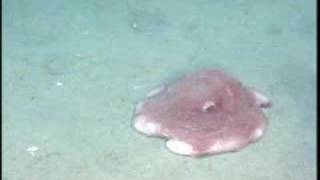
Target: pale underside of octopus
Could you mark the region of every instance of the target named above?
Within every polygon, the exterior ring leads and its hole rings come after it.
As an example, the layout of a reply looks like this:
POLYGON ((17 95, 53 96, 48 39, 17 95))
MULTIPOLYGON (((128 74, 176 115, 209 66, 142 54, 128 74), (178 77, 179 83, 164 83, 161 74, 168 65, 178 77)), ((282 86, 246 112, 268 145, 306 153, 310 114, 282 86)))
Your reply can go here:
POLYGON ((196 157, 219 154, 229 152, 237 151, 258 140, 264 135, 267 125, 267 120, 262 109, 270 107, 272 103, 263 95, 254 89, 245 87, 239 81, 219 70, 201 70, 185 76, 175 81, 161 86, 150 92, 145 99, 137 103, 134 115, 133 127, 139 132, 147 136, 160 137, 166 139, 166 147, 171 151, 177 154, 196 157))

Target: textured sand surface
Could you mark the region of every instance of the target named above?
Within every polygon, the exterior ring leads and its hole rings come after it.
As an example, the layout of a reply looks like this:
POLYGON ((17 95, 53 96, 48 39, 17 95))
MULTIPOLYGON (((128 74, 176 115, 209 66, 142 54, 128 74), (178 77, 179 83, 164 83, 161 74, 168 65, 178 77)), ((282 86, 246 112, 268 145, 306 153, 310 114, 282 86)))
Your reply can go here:
POLYGON ((3 2, 3 58, 2 62, 3 108, 3 179, 8 180, 22 179, 35 180, 96 180, 106 179, 121 180, 127 179, 136 180, 173 180, 177 179, 196 180, 233 180, 287 180, 316 179, 316 159, 315 54, 315 1, 250 1, 246 0, 228 1, 185 1, 181 3, 166 0, 160 1, 120 1, 116 0, 94 1, 75 0, 71 1, 8 0, 3 2), (275 106, 266 115, 272 121, 264 140, 241 152, 209 158, 203 158, 195 160, 177 156, 167 152, 162 141, 146 138, 134 132, 131 119, 135 102, 160 83, 188 72, 205 67, 212 67, 231 72, 245 83, 263 89, 267 97, 273 100, 275 106))

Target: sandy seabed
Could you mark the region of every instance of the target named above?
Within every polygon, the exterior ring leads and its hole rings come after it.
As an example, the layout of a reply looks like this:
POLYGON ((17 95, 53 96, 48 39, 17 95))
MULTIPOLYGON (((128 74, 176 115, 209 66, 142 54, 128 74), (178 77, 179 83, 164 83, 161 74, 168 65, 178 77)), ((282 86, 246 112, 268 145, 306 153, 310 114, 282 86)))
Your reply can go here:
POLYGON ((191 180, 204 180, 208 179, 223 180, 235 179, 240 180, 289 180, 316 179, 316 94, 315 1, 206 1, 185 1, 181 3, 170 1, 67 1, 12 0, 3 2, 3 95, 3 153, 3 180, 25 179, 30 180, 80 180, 84 179, 143 180, 147 179, 160 180, 182 179, 191 180), (198 159, 183 157, 170 153, 164 148, 161 140, 147 138, 136 133, 132 127, 132 116, 136 102, 157 85, 180 76, 191 71, 206 67, 222 69, 243 81, 247 85, 259 88, 273 103, 273 107, 266 112, 269 122, 267 133, 262 140, 240 152, 198 159))

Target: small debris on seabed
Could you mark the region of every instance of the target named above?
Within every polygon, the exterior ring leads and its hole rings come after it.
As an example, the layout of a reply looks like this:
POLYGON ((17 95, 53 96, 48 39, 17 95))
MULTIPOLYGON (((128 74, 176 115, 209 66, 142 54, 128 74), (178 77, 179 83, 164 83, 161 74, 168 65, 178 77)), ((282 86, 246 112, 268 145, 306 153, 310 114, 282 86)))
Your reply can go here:
POLYGON ((62 86, 64 84, 61 82, 56 82, 57 87, 58 86, 62 86))
POLYGON ((27 151, 32 155, 30 156, 34 156, 36 151, 40 150, 39 149, 39 148, 35 146, 31 146, 27 148, 26 151, 27 151))
POLYGON ((133 90, 138 90, 142 88, 144 86, 140 85, 134 85, 133 88, 133 90))
POLYGON ((132 28, 136 29, 137 28, 137 24, 135 23, 133 23, 132 26, 132 28))

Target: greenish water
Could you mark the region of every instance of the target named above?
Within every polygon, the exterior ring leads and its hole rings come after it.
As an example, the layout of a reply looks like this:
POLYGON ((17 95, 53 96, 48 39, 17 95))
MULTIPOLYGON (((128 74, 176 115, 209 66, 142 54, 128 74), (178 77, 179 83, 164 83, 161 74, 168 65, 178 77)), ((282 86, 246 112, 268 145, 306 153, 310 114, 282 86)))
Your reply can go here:
POLYGON ((315 0, 298 1, 282 0, 278 1, 224 0, 209 0, 175 2, 166 0, 87 1, 3 0, 3 62, 2 94, 3 116, 3 180, 88 180, 123 180, 127 179, 134 180, 172 180, 176 179, 193 180, 204 180, 208 179, 221 180, 291 180, 316 179, 316 95, 315 0), (273 101, 273 107, 266 112, 270 122, 266 136, 260 141, 239 152, 198 159, 176 156, 166 149, 162 140, 143 137, 131 128, 132 113, 136 102, 155 86, 180 75, 203 67, 218 68, 231 73, 246 84, 257 88, 273 101), (32 155, 28 148, 33 146, 39 149, 32 155))

